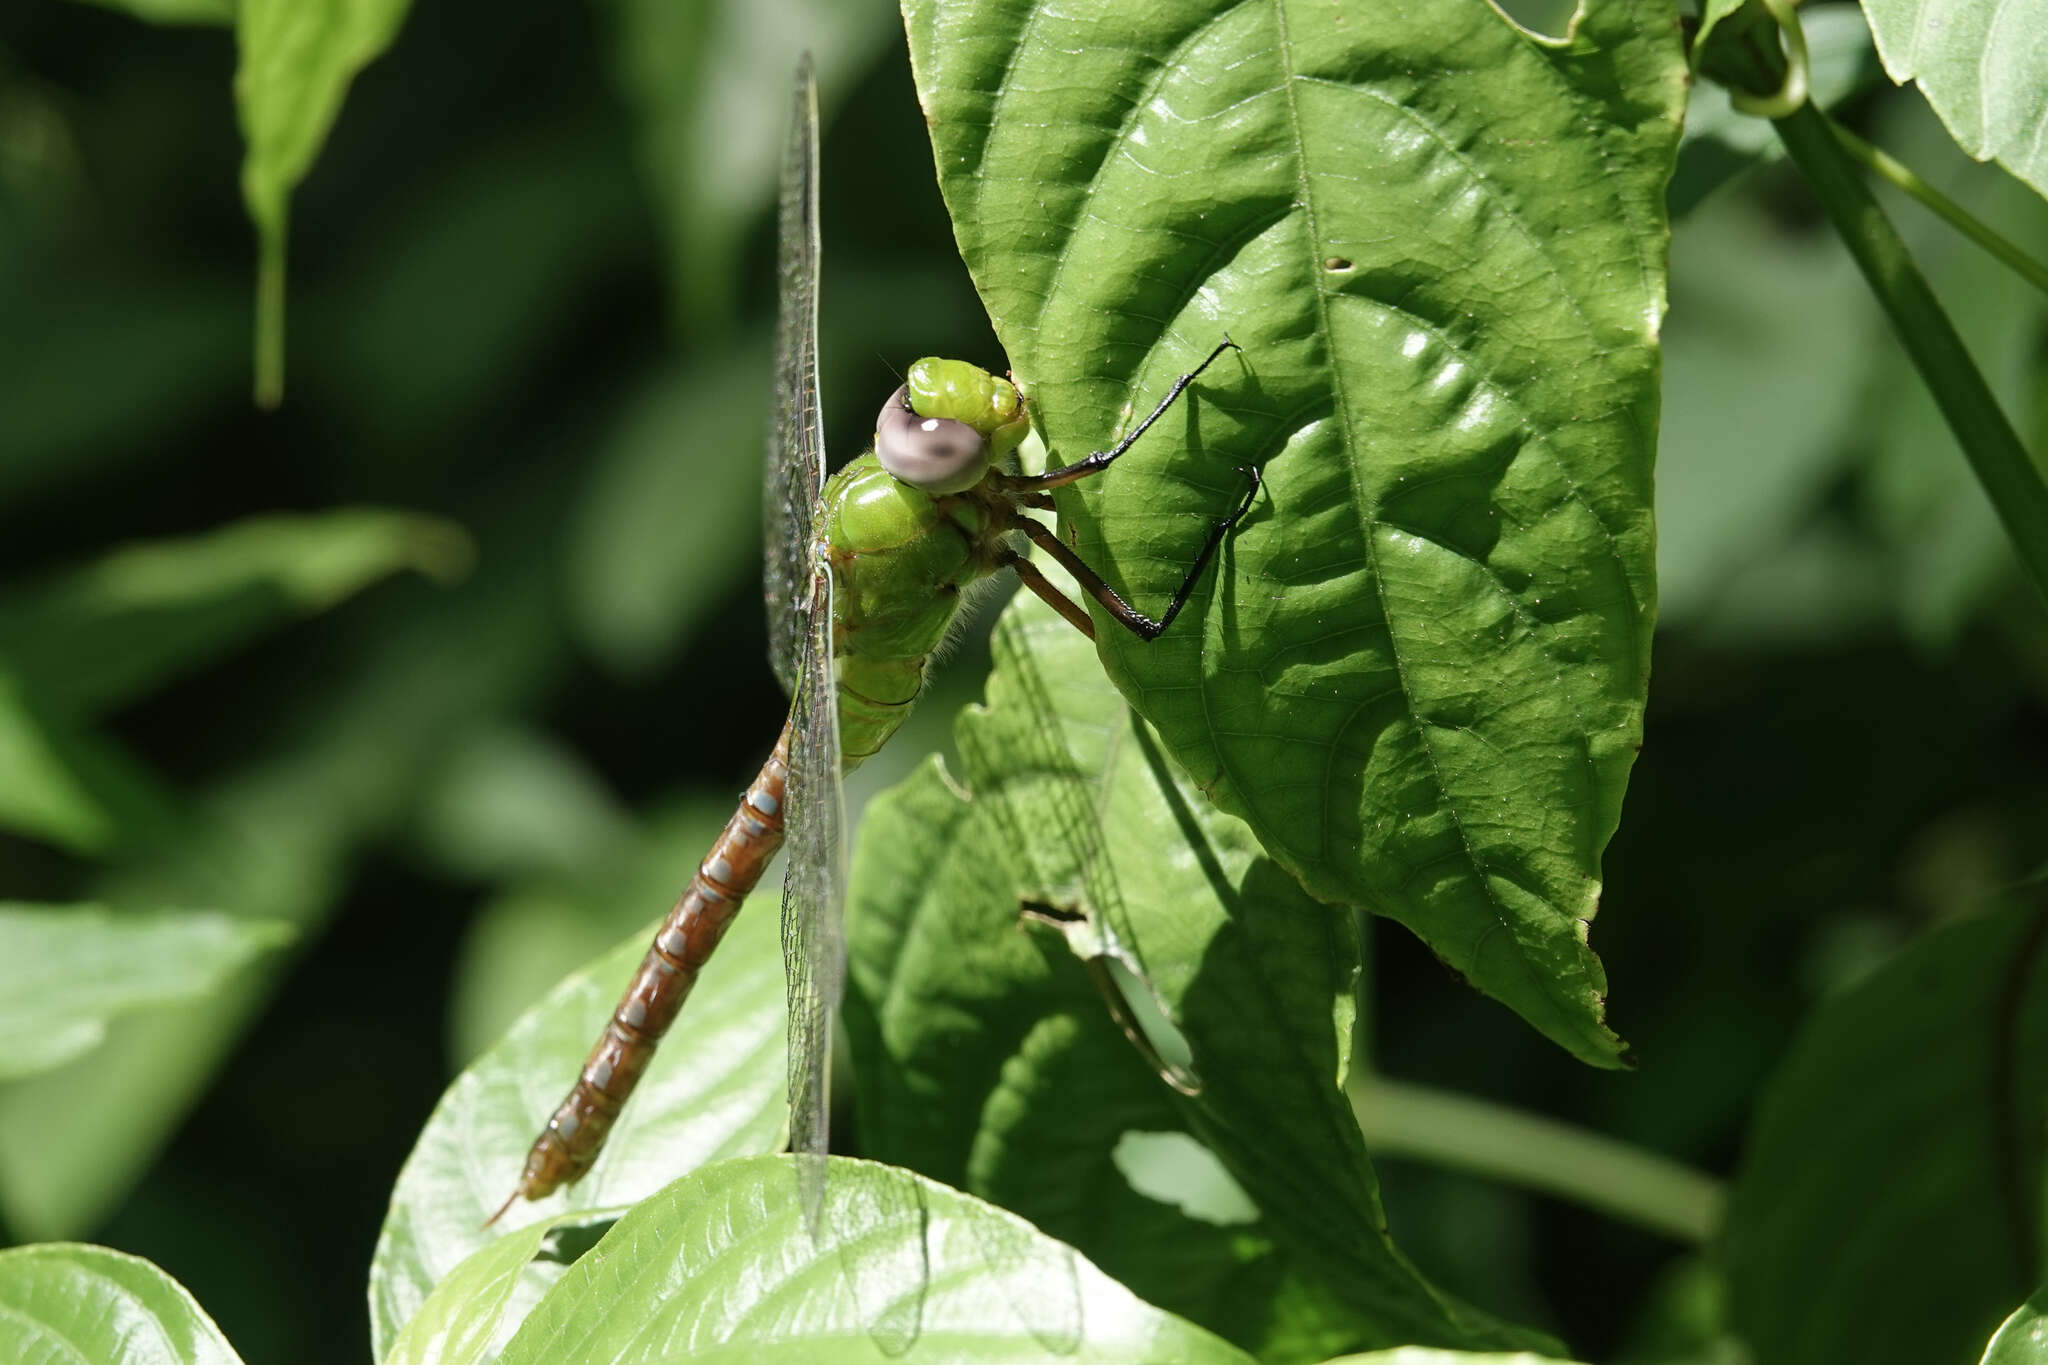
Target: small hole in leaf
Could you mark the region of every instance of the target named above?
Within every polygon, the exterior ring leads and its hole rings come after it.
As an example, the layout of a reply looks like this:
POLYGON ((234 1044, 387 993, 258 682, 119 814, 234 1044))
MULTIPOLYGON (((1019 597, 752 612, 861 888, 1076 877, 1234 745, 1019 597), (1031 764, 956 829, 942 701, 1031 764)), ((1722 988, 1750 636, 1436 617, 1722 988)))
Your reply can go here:
POLYGON ((1134 1191, 1152 1200, 1179 1208, 1187 1217, 1216 1226, 1239 1226, 1257 1222, 1261 1211, 1212 1152, 1187 1133, 1126 1131, 1120 1137, 1111 1156, 1114 1164, 1134 1191))
POLYGON ((1332 272, 1350 271, 1353 267, 1353 262, 1346 258, 1333 256, 1326 259, 1324 265, 1326 270, 1332 272))

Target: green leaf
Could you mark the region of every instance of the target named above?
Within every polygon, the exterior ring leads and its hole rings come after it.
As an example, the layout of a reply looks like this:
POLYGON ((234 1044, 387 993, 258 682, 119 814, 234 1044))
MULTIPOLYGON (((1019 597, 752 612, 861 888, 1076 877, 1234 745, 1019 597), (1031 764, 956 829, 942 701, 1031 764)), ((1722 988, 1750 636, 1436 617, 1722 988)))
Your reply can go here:
POLYGON ((99 905, 45 906, 0 902, 0 1082, 8 1082, 55 1068, 100 1045, 111 1019, 137 1010, 208 996, 256 957, 292 940, 292 927, 279 921, 239 919, 212 913, 181 911, 117 913, 99 905))
POLYGON ((197 537, 130 544, 79 567, 0 595, 0 656, 26 681, 88 714, 110 710, 160 689, 281 623, 326 610, 392 573, 410 568, 445 578, 461 572, 471 554, 467 535, 448 522, 385 509, 353 508, 315 515, 269 515, 246 519, 197 537))
POLYGON ((143 21, 167 25, 198 24, 226 24, 235 20, 236 0, 87 0, 95 5, 128 13, 143 21))
POLYGON ((2011 1305, 2037 1284, 2044 1126, 2048 1126, 2048 989, 2043 989, 2042 952, 2048 913, 2019 906, 1944 926, 1908 948, 1867 980, 1822 1006, 1762 1097, 1729 1207, 1725 1248, 1732 1325, 1762 1359, 1782 1365, 1841 1360, 1959 1361, 1976 1352, 2011 1305))
POLYGON ((215 1324, 185 1289, 149 1261, 102 1247, 71 1243, 51 1243, 0 1250, 0 1359, 19 1362, 118 1361, 122 1365, 240 1365, 240 1359, 215 1324))
POLYGON ((1573 1365, 1557 1358, 1526 1353, 1473 1353, 1441 1350, 1423 1347, 1405 1347, 1391 1350, 1344 1356, 1329 1361, 1326 1365, 1551 1365, 1573 1365))
POLYGON ((1006 828, 992 827, 987 800, 966 800, 935 758, 867 809, 853 865, 848 992, 843 1014, 855 1069, 862 1150, 998 1203, 1080 1250, 1140 1296, 1272 1361, 1317 1360, 1358 1342, 1366 1328, 1336 1294, 1280 1251, 1254 1207, 1250 1220, 1199 1216, 1174 1205, 1190 1196, 1181 1184, 1121 1158, 1129 1140, 1182 1136, 1187 1120, 1117 1028, 1079 960, 1051 933, 1020 933, 1017 892, 990 868, 990 852, 1005 848, 1006 828))
POLYGON ((678 1180, 633 1209, 548 1293, 500 1358, 503 1365, 598 1359, 617 1365, 683 1360, 976 1362, 1054 1359, 1078 1362, 1174 1361, 1182 1365, 1244 1365, 1250 1358, 1195 1326, 1148 1306, 1076 1253, 1009 1214, 935 1183, 863 1162, 831 1158, 822 1231, 815 1240, 802 1211, 794 1162, 776 1156, 722 1162, 678 1180), (928 1282, 904 1287, 909 1339, 884 1347, 868 1332, 848 1279, 905 1259, 927 1261, 928 1282), (1055 1342, 1045 1336, 1043 1305, 1071 1297, 1078 1303, 1077 1335, 1055 1342))
POLYGON ((239 59, 235 83, 236 106, 247 146, 242 175, 243 198, 261 239, 258 308, 257 399, 271 407, 282 397, 284 274, 289 194, 310 169, 340 109, 342 99, 354 75, 388 46, 409 8, 409 0, 238 0, 236 19, 239 59))
MULTIPOLYGON (((569 977, 454 1081, 436 1108, 398 1178, 371 1268, 371 1322, 376 1354, 381 1358, 439 1280, 500 1235, 482 1226, 516 1184, 528 1149, 556 1104, 565 1096, 651 937, 651 926, 569 977)), ((516 1226, 531 1218, 629 1204, 655 1190, 676 1173, 725 1157, 779 1148, 785 1123, 785 1008, 778 919, 765 896, 750 914, 742 912, 611 1135, 597 1166, 578 1184, 540 1204, 516 1203, 505 1217, 516 1226)))
POLYGON ((2048 194, 2048 143, 2040 134, 2048 119, 2048 30, 2043 30, 2038 9, 2006 0, 1862 0, 1885 69, 1895 82, 1917 81, 1938 115, 1964 151, 1977 160, 1994 159, 2041 194, 2048 194))
MULTIPOLYGON (((566 655, 550 600, 561 491, 541 482, 495 504, 490 543, 522 545, 531 552, 486 560, 460 592, 393 595, 347 665, 310 676, 287 699, 295 708, 288 742, 187 803, 180 837, 95 886, 94 899, 126 905, 206 904, 234 914, 290 920, 307 932, 328 914, 345 886, 348 857, 361 842, 404 828, 435 761, 464 730, 532 704, 560 674, 566 655)), ((76 1236, 107 1215, 139 1177, 262 1006, 277 977, 266 962, 202 1001, 115 1021, 105 1046, 83 1061, 0 1091, 0 1211, 18 1236, 76 1236)))
POLYGON ((2048 1360, 2048 1287, 2042 1287, 2007 1318, 1987 1346, 1981 1365, 2044 1365, 2048 1360))
POLYGON ((594 1218, 607 1224, 625 1211, 621 1209, 597 1214, 587 1210, 565 1213, 499 1237, 465 1259, 439 1282, 414 1313, 383 1358, 384 1365, 485 1365, 496 1360, 525 1316, 566 1269, 567 1260, 542 1256, 543 1246, 561 1230, 591 1223, 594 1218))
MULTIPOLYGON (((109 1020, 106 1041, 88 1057, 0 1090, 0 1206, 11 1229, 30 1237, 74 1236, 98 1223, 122 1199, 260 1006, 283 958, 256 959, 210 992, 109 1020)), ((195 903, 202 897, 238 918, 281 920, 305 930, 341 883, 337 842, 344 837, 315 784, 268 773, 229 795, 199 803, 179 835, 95 885, 99 900, 120 906, 195 903)))
POLYGON ((1667 230, 1662 197, 1677 139, 1684 80, 1675 14, 1667 5, 1588 4, 1569 42, 1552 43, 1515 28, 1484 0, 1343 9, 1313 4, 1084 7, 918 0, 907 8, 914 65, 958 242, 1057 461, 1105 447, 1227 333, 1239 343, 1122 462, 1058 495, 1080 555, 1143 610, 1160 611, 1212 523, 1243 495, 1242 465, 1263 467, 1266 487, 1171 631, 1148 646, 1098 619, 1108 671, 1215 803, 1247 820, 1267 849, 1317 896, 1366 906, 1414 929, 1453 967, 1588 1063, 1617 1066, 1622 1044, 1603 1024, 1604 972, 1585 941, 1641 725, 1654 614, 1651 477, 1667 230))
POLYGON ((1343 1091, 1360 955, 1351 911, 1314 901, 1260 850, 1244 824, 1209 807, 1092 663, 1089 644, 1034 597, 1019 596, 998 629, 987 708, 963 712, 955 731, 964 766, 956 780, 933 762, 871 810, 854 867, 847 1022, 860 1081, 861 1132, 871 1151, 1010 1205, 1123 1274, 1158 1277, 1140 1286, 1247 1345, 1269 1332, 1327 1349, 1405 1341, 1500 1345, 1508 1335, 1434 1291, 1390 1244, 1367 1151, 1343 1091), (1290 1259, 1219 1246, 1215 1230, 1158 1214, 1126 1221, 1128 1209, 1149 1202, 1123 1191, 1113 1153, 1124 1136, 1191 1124, 1266 1215, 1252 1235, 1279 1243, 1290 1259), (1181 1033, 1200 1093, 1177 1111, 1172 1093, 1118 1035, 1095 983, 1112 958, 1137 973, 1136 1007, 1155 1000, 1181 1033), (1023 907, 1035 903, 1085 915, 1064 934, 1019 932, 1023 907), (1202 1298, 1225 1283, 1250 1301, 1202 1298))

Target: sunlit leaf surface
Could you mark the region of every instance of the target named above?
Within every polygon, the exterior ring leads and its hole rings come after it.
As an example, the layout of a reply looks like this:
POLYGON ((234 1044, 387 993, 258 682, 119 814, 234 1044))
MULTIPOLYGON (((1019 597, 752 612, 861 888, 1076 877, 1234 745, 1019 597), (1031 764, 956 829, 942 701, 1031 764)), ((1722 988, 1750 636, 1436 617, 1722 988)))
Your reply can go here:
MULTIPOLYGON (((801 1209, 795 1167, 788 1158, 758 1157, 720 1163, 685 1177, 634 1208, 550 1291, 500 1358, 504 1365, 547 1365, 566 1360, 602 1360, 614 1365, 688 1360, 862 1362, 1072 1361, 1122 1365, 1143 1359, 1186 1365, 1241 1365, 1250 1358, 1187 1322, 1148 1306, 1069 1248, 1041 1235, 1012 1215, 932 1182, 915 1179, 916 1202, 870 1221, 832 1217, 823 1240, 814 1240, 801 1209), (916 1336, 888 1355, 866 1331, 849 1280, 866 1263, 907 1252, 929 1258, 930 1281, 915 1309, 916 1336), (1081 1335, 1050 1343, 1035 1316, 1046 1295, 1079 1295, 1081 1335)), ((863 1192, 890 1178, 870 1164, 833 1158, 828 1197, 832 1213, 858 1208, 863 1192)))
POLYGON ((51 1243, 0 1250, 0 1357, 14 1365, 75 1365, 79 1362, 117 1362, 121 1365, 240 1365, 240 1359, 210 1318, 185 1289, 149 1261, 102 1247, 68 1243, 51 1243))
POLYGON ((1344 1356, 1329 1361, 1326 1365, 1572 1365, 1554 1357, 1523 1353, 1471 1353, 1440 1350, 1422 1347, 1407 1347, 1392 1350, 1344 1356))
POLYGON ((1263 468, 1266 488, 1177 625, 1150 646, 1125 637, 1099 616, 1105 665, 1199 785, 1319 896, 1363 905, 1407 924, 1453 967, 1589 1063, 1618 1065, 1622 1045, 1603 1023, 1604 972, 1585 940, 1641 727, 1655 602, 1651 481, 1667 230, 1663 203, 1684 97, 1676 13, 1663 6, 1588 5, 1568 42, 1520 31, 1483 0, 1353 8, 1310 3, 1086 6, 923 0, 908 7, 913 62, 961 248, 1057 461, 1105 447, 1226 333, 1240 343, 1123 462, 1059 496, 1080 553, 1144 610, 1160 611, 1209 525, 1242 495, 1241 465, 1263 468))
POLYGON ((740 915, 611 1136, 597 1165, 584 1180, 545 1202, 515 1204, 497 1229, 482 1226, 517 1182, 529 1145, 569 1087, 651 937, 651 927, 571 976, 455 1080, 434 1112, 399 1177, 372 1266, 370 1298, 373 1339, 380 1357, 440 1279, 475 1252, 529 1221, 561 1213, 630 1204, 684 1171, 724 1157, 769 1151, 780 1145, 785 1119, 783 982, 776 917, 757 905, 740 915))
POLYGON ((2048 1288, 2039 1290, 2004 1322, 1987 1347, 1981 1365, 2041 1365, 2048 1360, 2048 1288))
POLYGON ((565 1234, 595 1238, 623 1209, 608 1211, 580 1210, 531 1224, 487 1243, 440 1279, 381 1358, 384 1365, 482 1365, 496 1359, 527 1314, 573 1259, 567 1255, 549 1256, 543 1249, 552 1243, 560 1246, 565 1234))

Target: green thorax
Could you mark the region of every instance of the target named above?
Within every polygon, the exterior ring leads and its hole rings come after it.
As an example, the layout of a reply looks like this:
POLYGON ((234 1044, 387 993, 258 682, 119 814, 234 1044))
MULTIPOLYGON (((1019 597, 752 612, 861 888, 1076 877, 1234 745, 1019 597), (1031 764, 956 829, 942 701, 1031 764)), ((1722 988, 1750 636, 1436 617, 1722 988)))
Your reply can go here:
POLYGON ((915 363, 877 422, 877 446, 831 478, 822 494, 820 543, 834 578, 834 645, 843 764, 848 770, 878 750, 906 720, 921 690, 925 665, 953 622, 965 587, 999 569, 1015 511, 991 473, 1030 429, 1020 395, 1009 381, 965 362, 926 359, 915 363))
POLYGON ((962 588, 996 570, 1007 508, 977 487, 958 493, 934 496, 890 476, 870 451, 832 477, 823 494, 824 546, 834 578, 834 641, 843 763, 848 770, 878 750, 906 719, 921 690, 925 665, 944 637, 960 605, 962 588))

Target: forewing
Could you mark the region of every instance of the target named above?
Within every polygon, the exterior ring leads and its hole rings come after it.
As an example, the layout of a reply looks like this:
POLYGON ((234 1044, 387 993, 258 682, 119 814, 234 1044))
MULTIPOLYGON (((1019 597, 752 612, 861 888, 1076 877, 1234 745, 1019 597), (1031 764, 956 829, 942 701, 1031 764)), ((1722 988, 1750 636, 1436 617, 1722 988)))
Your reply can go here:
POLYGON ((764 510, 764 584, 773 668, 786 693, 796 695, 805 625, 800 607, 812 591, 812 525, 824 477, 824 446, 817 378, 817 292, 820 252, 817 198, 818 124, 816 87, 810 56, 805 53, 796 72, 780 199, 779 301, 772 425, 765 469, 764 510))

